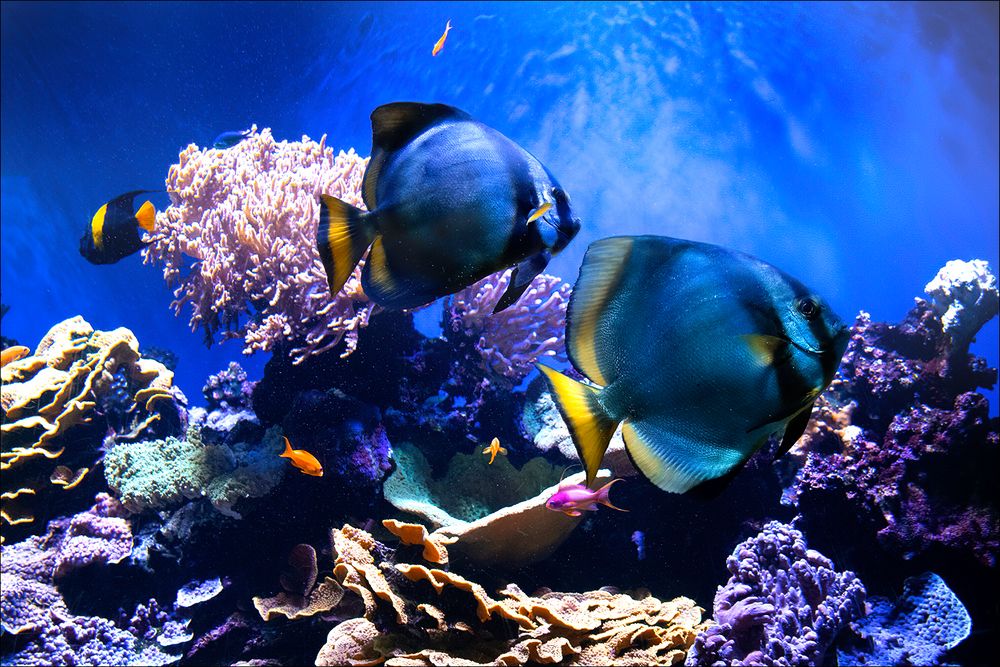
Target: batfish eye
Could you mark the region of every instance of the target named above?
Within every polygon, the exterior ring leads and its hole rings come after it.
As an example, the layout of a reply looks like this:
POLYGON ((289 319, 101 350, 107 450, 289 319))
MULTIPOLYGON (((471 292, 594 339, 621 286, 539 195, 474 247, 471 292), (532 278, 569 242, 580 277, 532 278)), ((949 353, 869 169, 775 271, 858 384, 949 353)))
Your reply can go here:
POLYGON ((566 193, 560 188, 554 187, 552 191, 552 195, 556 202, 557 203, 568 203, 568 197, 566 193))
POLYGON ((799 300, 797 306, 799 311, 806 319, 811 320, 815 318, 820 313, 820 306, 814 298, 806 297, 799 300))

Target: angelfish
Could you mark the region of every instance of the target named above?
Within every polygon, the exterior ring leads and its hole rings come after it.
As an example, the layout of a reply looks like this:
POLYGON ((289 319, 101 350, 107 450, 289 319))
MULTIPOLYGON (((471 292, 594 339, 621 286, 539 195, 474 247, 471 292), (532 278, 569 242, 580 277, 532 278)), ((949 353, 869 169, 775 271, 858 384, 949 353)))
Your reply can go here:
POLYGON ((80 239, 80 254, 93 264, 109 264, 114 263, 142 249, 146 244, 140 236, 140 231, 153 232, 155 225, 155 206, 149 201, 144 202, 137 211, 133 211, 133 200, 139 194, 157 192, 153 190, 137 190, 120 195, 101 206, 95 214, 80 239))
POLYGON ((758 259, 713 245, 657 236, 603 238, 589 246, 567 310, 567 349, 573 366, 597 386, 585 385, 541 364, 587 473, 587 483, 592 483, 616 426, 620 423, 627 450, 639 470, 660 489, 681 494, 703 484, 708 494, 720 489, 773 434, 782 434, 778 457, 789 450, 806 429, 815 399, 830 383, 848 343, 848 328, 822 299, 794 278, 758 259))
POLYGON ((370 248, 361 277, 364 293, 379 306, 391 309, 414 308, 456 292, 493 273, 515 266, 509 286, 493 310, 497 313, 517 301, 533 279, 576 236, 581 224, 572 214, 568 196, 545 166, 528 152, 492 128, 476 121, 464 112, 448 105, 401 102, 378 107, 372 112, 373 143, 372 154, 363 179, 362 196, 368 213, 329 196, 322 195, 317 243, 332 295, 338 294, 366 250, 370 248))

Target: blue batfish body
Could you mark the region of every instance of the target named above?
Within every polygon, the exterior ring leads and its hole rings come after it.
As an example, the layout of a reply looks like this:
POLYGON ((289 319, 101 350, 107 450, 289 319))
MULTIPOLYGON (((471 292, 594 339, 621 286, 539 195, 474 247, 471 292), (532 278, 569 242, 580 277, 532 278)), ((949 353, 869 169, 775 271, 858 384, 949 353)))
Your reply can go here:
POLYGON ((140 237, 140 228, 151 233, 155 225, 155 207, 148 200, 135 212, 133 208, 133 200, 137 195, 156 191, 146 190, 137 190, 120 195, 100 207, 85 230, 80 241, 80 254, 93 264, 112 264, 142 249, 146 245, 140 237))
POLYGON ((794 278, 758 259, 713 245, 656 236, 602 238, 588 248, 567 312, 567 347, 572 364, 599 387, 585 385, 541 365, 588 473, 588 484, 594 479, 615 428, 621 422, 627 450, 638 469, 658 487, 676 493, 724 484, 772 434, 784 433, 778 456, 786 452, 805 431, 815 399, 831 381, 848 343, 848 329, 821 299, 794 278))
POLYGON ((217 136, 213 142, 213 148, 218 149, 226 149, 235 146, 245 139, 252 133, 248 130, 246 131, 230 131, 224 132, 217 136))
POLYGON ((317 243, 333 295, 339 292, 366 250, 371 247, 363 270, 362 285, 366 295, 381 306, 392 309, 413 308, 458 291, 495 272, 515 266, 510 285, 494 309, 494 313, 514 303, 553 255, 562 250, 579 231, 579 220, 572 216, 568 196, 549 171, 531 154, 495 130, 476 121, 462 111, 442 104, 394 103, 379 107, 372 113, 373 141, 372 155, 364 177, 363 198, 367 213, 330 196, 322 196, 317 243))

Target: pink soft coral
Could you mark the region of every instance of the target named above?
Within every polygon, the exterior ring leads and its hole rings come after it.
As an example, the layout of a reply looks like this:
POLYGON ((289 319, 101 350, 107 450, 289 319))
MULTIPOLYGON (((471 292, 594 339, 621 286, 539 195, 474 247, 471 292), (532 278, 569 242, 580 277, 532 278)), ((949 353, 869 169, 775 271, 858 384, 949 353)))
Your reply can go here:
POLYGON ((319 212, 317 195, 328 194, 362 208, 360 189, 367 161, 352 150, 337 154, 325 144, 325 134, 318 144, 303 136, 302 142, 275 142, 268 128, 258 133, 255 125, 248 138, 232 148, 221 150, 188 145, 171 168, 165 183, 173 204, 156 216, 156 230, 143 254, 146 263, 162 263, 166 282, 177 285, 173 307, 178 316, 186 303, 191 304, 191 330, 203 329, 209 345, 218 331, 223 339, 244 338, 244 354, 273 350, 280 341, 293 340, 300 345, 289 351, 295 363, 331 348, 346 338, 345 356, 355 349, 358 330, 367 324, 374 307, 360 289, 360 264, 341 292, 332 299, 314 241, 319 212), (185 267, 185 257, 197 260, 192 268, 185 267))

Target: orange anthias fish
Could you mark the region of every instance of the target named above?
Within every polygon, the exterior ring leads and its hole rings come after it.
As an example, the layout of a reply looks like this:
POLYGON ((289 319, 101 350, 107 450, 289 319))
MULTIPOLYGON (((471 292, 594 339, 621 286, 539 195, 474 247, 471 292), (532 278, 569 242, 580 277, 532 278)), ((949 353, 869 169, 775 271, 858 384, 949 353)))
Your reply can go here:
POLYGON ((489 446, 484 449, 482 453, 485 454, 489 453, 491 456, 489 464, 493 463, 498 453, 507 456, 507 450, 500 446, 499 439, 494 436, 489 446))
POLYGON ((30 351, 28 347, 17 345, 4 348, 0 354, 0 367, 4 366, 27 356, 30 351))
POLYGON ((436 56, 443 49, 448 33, 451 28, 450 20, 448 20, 446 26, 445 31, 439 39, 435 44, 432 51, 432 56, 436 56))
POLYGON ((615 483, 623 480, 617 477, 599 489, 593 490, 582 484, 563 486, 546 501, 546 508, 554 511, 558 511, 572 517, 580 516, 583 511, 596 511, 598 503, 619 511, 629 511, 613 505, 609 499, 609 489, 615 483))
POLYGON ((321 465, 314 455, 304 450, 296 449, 292 449, 289 441, 287 437, 284 438, 286 447, 284 452, 279 456, 289 459, 292 465, 305 474, 319 477, 323 476, 323 470, 321 465))

